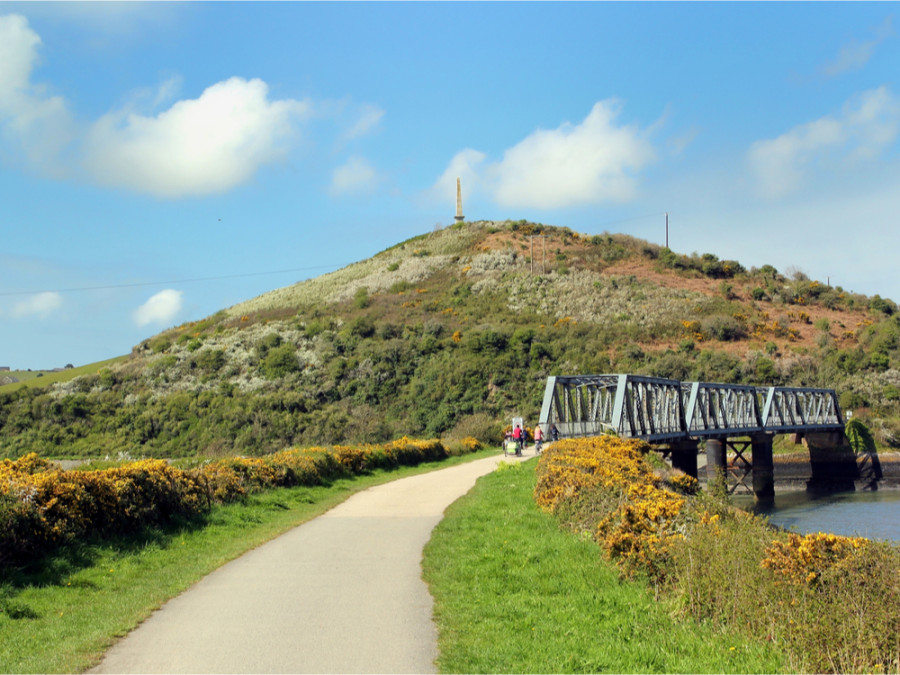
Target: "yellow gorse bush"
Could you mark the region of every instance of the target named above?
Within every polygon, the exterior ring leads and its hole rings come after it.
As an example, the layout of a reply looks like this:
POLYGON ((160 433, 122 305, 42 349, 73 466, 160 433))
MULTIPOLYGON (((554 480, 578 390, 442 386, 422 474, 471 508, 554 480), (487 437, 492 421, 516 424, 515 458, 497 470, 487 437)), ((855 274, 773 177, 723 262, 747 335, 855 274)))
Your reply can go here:
POLYGON ((463 438, 461 442, 463 447, 470 452, 475 452, 483 448, 483 444, 477 439, 471 436, 466 436, 468 437, 463 438))
MULTIPOLYGON (((650 445, 638 440, 623 440, 613 435, 582 439, 566 439, 552 445, 539 464, 535 499, 540 507, 550 512, 556 512, 566 505, 576 504, 583 497, 593 496, 592 505, 585 507, 599 519, 594 527, 593 536, 610 558, 614 560, 627 572, 645 571, 657 576, 661 576, 666 553, 672 539, 681 536, 677 530, 677 521, 685 501, 683 497, 666 487, 643 458, 650 445)), ((696 489, 696 480, 679 479, 676 485, 686 492, 696 489)))
POLYGON ((231 502, 255 491, 284 486, 323 484, 339 477, 359 474, 378 468, 388 469, 447 458, 447 448, 438 440, 417 440, 404 437, 391 443, 353 447, 343 446, 290 449, 264 457, 237 457, 208 462, 198 467, 184 470, 157 459, 142 460, 111 469, 83 471, 67 471, 33 453, 16 460, 0 460, 0 563, 25 561, 81 536, 126 533, 147 525, 166 523, 178 518, 191 518, 208 511, 212 504, 231 502))
POLYGON ((655 484, 659 480, 643 460, 643 453, 649 450, 649 445, 642 441, 620 439, 614 436, 602 436, 585 439, 564 439, 555 443, 543 454, 538 467, 538 481, 535 491, 535 500, 544 509, 554 513, 561 498, 571 499, 584 490, 599 485, 623 490, 633 483, 640 482, 655 484))
POLYGON ((870 542, 866 538, 848 537, 824 533, 816 533, 803 536, 791 533, 787 536, 787 541, 775 541, 765 550, 766 556, 761 562, 762 566, 792 582, 815 587, 821 582, 823 574, 830 568, 836 567, 850 558, 870 542))

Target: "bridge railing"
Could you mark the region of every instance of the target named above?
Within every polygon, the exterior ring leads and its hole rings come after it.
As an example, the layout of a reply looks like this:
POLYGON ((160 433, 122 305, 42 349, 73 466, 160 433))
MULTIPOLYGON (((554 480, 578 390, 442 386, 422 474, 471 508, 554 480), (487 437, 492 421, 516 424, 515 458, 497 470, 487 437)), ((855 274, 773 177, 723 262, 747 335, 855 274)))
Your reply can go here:
POLYGON ((829 389, 769 387, 701 382, 689 382, 626 374, 607 375, 553 376, 548 378, 539 422, 546 429, 555 424, 562 437, 594 436, 612 431, 623 437, 637 437, 652 442, 671 442, 679 439, 738 436, 759 433, 787 433, 843 430, 844 424, 835 392, 829 389))

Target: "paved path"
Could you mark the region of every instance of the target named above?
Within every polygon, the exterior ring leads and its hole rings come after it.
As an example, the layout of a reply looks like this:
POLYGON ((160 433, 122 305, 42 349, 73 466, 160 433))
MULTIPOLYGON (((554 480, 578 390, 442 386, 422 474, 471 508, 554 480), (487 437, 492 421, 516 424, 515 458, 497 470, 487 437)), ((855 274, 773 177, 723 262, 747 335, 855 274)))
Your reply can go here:
POLYGON ((502 455, 395 481, 360 492, 327 513, 250 552, 214 572, 163 607, 112 648, 93 673, 434 673, 438 639, 432 620, 432 599, 421 576, 422 551, 445 508, 472 488, 477 478, 495 469, 502 455))

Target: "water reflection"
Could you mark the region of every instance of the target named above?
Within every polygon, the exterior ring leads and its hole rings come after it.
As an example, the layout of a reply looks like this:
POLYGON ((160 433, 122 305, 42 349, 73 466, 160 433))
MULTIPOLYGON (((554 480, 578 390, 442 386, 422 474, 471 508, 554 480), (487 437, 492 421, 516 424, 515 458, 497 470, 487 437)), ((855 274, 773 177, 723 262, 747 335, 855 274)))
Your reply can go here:
POLYGON ((756 507, 751 495, 743 495, 732 497, 735 505, 767 516, 772 523, 802 534, 825 532, 848 536, 860 536, 878 540, 889 540, 900 542, 900 490, 889 490, 841 493, 825 496, 811 496, 804 491, 776 493, 774 508, 761 509, 756 507))

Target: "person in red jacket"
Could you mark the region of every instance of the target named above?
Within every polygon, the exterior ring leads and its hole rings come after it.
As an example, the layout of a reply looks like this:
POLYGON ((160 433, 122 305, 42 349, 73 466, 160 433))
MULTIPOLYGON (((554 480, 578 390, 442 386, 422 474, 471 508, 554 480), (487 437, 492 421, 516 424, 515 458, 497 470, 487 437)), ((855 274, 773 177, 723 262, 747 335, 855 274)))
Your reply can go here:
POLYGON ((513 432, 513 438, 517 445, 517 449, 516 454, 521 455, 524 442, 524 433, 520 426, 517 424, 513 432))

